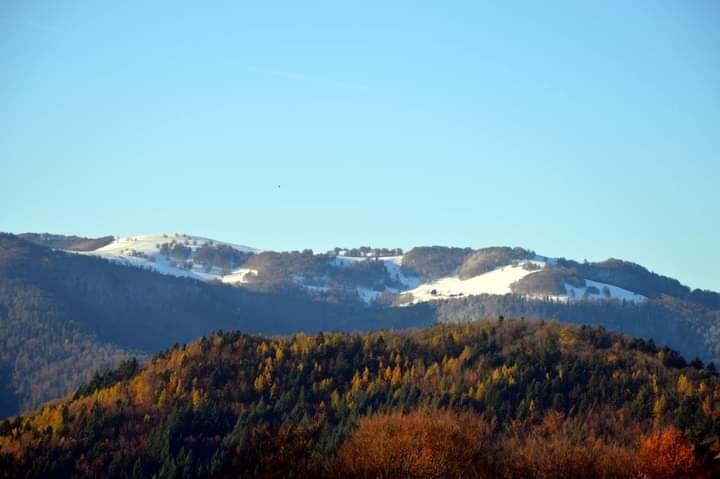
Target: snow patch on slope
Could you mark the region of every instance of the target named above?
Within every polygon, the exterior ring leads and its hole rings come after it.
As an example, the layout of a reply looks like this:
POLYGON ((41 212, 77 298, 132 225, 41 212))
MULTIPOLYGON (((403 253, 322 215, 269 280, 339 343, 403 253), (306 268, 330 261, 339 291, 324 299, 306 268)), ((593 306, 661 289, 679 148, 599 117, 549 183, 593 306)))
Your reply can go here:
POLYGON ((405 275, 401 267, 403 258, 403 256, 390 257, 382 258, 386 270, 391 278, 396 280, 406 288, 411 289, 416 288, 422 283, 418 277, 405 275))
POLYGON ((159 234, 141 235, 116 238, 113 242, 96 250, 89 252, 90 254, 105 255, 113 255, 117 256, 126 255, 133 250, 137 252, 148 254, 158 253, 159 249, 158 245, 174 241, 181 244, 188 242, 187 246, 194 250, 206 243, 211 243, 221 245, 226 245, 243 252, 253 253, 261 251, 248 246, 219 241, 204 237, 172 233, 174 234, 159 234))
POLYGON ((258 272, 257 270, 249 268, 239 268, 226 275, 220 277, 220 279, 223 283, 232 284, 236 284, 240 283, 243 284, 248 282, 248 276, 257 276, 258 272))
POLYGON ((229 284, 246 283, 249 275, 257 274, 257 271, 244 268, 237 268, 225 276, 219 268, 206 269, 199 265, 194 265, 189 269, 178 266, 160 253, 160 245, 174 241, 190 248, 193 253, 204 244, 226 245, 242 252, 251 253, 262 251, 248 246, 213 240, 205 237, 180 234, 162 234, 157 234, 130 236, 117 238, 109 244, 92 251, 79 253, 101 257, 121 264, 149 269, 163 274, 181 277, 193 278, 207 282, 217 280, 229 284))
MULTIPOLYGON (((492 271, 467 279, 461 279, 455 276, 443 278, 433 282, 420 285, 414 289, 405 292, 410 303, 441 300, 460 297, 484 294, 501 295, 512 293, 511 284, 537 271, 528 269, 522 266, 527 263, 532 263, 542 268, 548 263, 552 263, 548 258, 536 257, 536 259, 498 268, 492 271)), ((571 302, 587 300, 598 301, 618 300, 639 303, 646 301, 646 297, 614 285, 585 279, 585 287, 575 287, 565 283, 566 294, 553 296, 539 295, 528 295, 533 299, 548 299, 560 302, 571 302)))
POLYGON ((512 292, 509 285, 536 271, 524 268, 523 265, 527 263, 533 263, 543 268, 545 263, 539 260, 530 260, 498 268, 489 272, 467 279, 461 279, 455 276, 442 278, 430 283, 423 284, 407 292, 412 295, 412 302, 418 302, 439 300, 462 296, 485 294, 505 295, 512 292))
POLYGON ((640 303, 647 301, 647 297, 630 291, 614 285, 590 280, 585 280, 585 287, 575 287, 565 283, 567 294, 563 296, 553 298, 560 301, 603 300, 610 300, 614 299, 622 301, 626 301, 640 303))

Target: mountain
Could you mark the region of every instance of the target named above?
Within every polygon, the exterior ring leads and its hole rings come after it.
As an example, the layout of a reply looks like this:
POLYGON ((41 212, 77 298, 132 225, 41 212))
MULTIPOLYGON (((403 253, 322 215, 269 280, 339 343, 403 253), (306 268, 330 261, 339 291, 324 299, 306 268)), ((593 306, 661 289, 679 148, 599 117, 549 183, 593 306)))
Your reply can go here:
POLYGON ((0 234, 0 373, 3 379, 0 394, 0 418, 72 392, 98 369, 105 369, 133 356, 143 359, 176 343, 185 343, 217 329, 239 329, 249 332, 272 334, 339 329, 346 330, 409 327, 432 323, 431 311, 423 306, 407 310, 397 309, 369 309, 355 304, 336 304, 314 301, 294 291, 260 292, 156 273, 147 269, 127 266, 91 255, 70 253, 39 246, 12 235, 0 234))
POLYGON ((301 334, 272 338, 232 332, 216 333, 184 346, 176 346, 154 357, 143 368, 130 361, 117 370, 99 375, 70 398, 0 424, 0 477, 106 477, 110 478, 259 477, 670 477, 718 477, 720 444, 720 377, 710 368, 684 366, 675 352, 645 341, 612 334, 600 328, 561 325, 550 321, 503 320, 437 326, 409 332, 301 334))
POLYGON ((135 355, 141 362, 175 343, 186 343, 218 329, 267 334, 287 334, 337 329, 344 331, 422 327, 436 322, 455 323, 508 316, 597 325, 669 346, 687 358, 707 363, 720 359, 720 310, 715 292, 691 290, 672 278, 660 276, 632 263, 616 260, 594 263, 580 263, 560 258, 548 258, 522 248, 496 247, 479 249, 432 246, 403 250, 378 248, 335 249, 325 253, 306 251, 275 252, 188 235, 164 234, 107 239, 43 234, 0 235, 0 380, 0 418, 71 393, 98 370, 106 370, 135 355))
POLYGON ((631 262, 614 259, 592 263, 542 256, 524 248, 492 247, 477 249, 436 246, 411 248, 407 253, 397 248, 336 248, 325 253, 316 253, 310 250, 275 252, 189 235, 175 233, 118 238, 84 254, 102 257, 116 263, 136 266, 174 276, 195 278, 206 282, 231 284, 245 290, 304 295, 317 301, 375 306, 404 306, 421 303, 438 303, 445 320, 456 321, 462 319, 447 313, 461 304, 465 316, 494 317, 503 313, 602 325, 667 344, 690 357, 697 356, 706 361, 720 359, 720 330, 715 325, 720 318, 720 294, 710 291, 692 290, 674 279, 659 275, 631 262), (616 320, 618 310, 623 312, 621 320, 616 320), (498 311, 499 302, 507 309, 498 311))
MULTIPOLYGON (((615 300, 638 303, 665 295, 712 309, 720 309, 720 294, 708 291, 690 289, 676 280, 652 273, 638 264, 615 259, 594 263, 580 263, 562 258, 548 258, 522 248, 492 247, 478 249, 435 246, 414 248, 404 254, 401 249, 374 248, 336 249, 323 253, 316 253, 311 250, 280 252, 268 251, 191 235, 175 233, 124 237, 107 242, 107 237, 94 240, 103 246, 80 251, 125 264, 148 268, 165 274, 238 285, 248 288, 270 290, 279 286, 301 288, 311 297, 338 301, 361 300, 369 304, 378 302, 397 305, 485 294, 514 294, 533 299, 551 299, 562 302, 615 300)), ((40 243, 60 249, 73 249, 51 245, 62 244, 60 235, 32 235, 56 239, 40 243)), ((66 243, 77 244, 77 237, 67 237, 66 243)))

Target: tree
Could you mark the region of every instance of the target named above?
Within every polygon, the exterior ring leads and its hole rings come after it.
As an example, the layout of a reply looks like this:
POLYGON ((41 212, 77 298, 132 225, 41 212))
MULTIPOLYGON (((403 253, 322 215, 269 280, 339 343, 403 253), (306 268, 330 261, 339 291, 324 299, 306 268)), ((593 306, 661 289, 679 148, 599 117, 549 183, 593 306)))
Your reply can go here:
POLYGON ((660 479, 668 479, 680 477, 692 477, 697 465, 693 448, 683 434, 674 427, 669 427, 664 430, 642 439, 638 457, 641 471, 649 477, 660 479))
POLYGON ((471 414, 460 415, 447 411, 434 411, 430 413, 416 411, 406 415, 398 414, 380 415, 361 419, 358 428, 340 448, 335 469, 337 477, 381 477, 385 478, 400 477, 429 478, 458 477, 476 477, 491 474, 491 463, 489 456, 493 449, 491 441, 491 427, 478 416, 471 414))

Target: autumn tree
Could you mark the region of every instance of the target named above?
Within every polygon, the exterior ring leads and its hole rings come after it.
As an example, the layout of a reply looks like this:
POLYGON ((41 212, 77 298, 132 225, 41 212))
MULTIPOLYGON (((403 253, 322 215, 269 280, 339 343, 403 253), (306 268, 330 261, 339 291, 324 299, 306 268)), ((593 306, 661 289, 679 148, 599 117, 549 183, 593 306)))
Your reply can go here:
POLYGON ((339 477, 373 477, 382 478, 403 477, 426 478, 481 477, 492 477, 492 426, 475 414, 458 414, 448 411, 415 411, 406 415, 398 413, 374 416, 360 420, 358 428, 340 448, 335 471, 339 477))
POLYGON ((640 470, 648 477, 659 479, 685 477, 692 477, 697 465, 693 447, 679 430, 673 427, 668 427, 652 435, 643 438, 638 454, 640 470))

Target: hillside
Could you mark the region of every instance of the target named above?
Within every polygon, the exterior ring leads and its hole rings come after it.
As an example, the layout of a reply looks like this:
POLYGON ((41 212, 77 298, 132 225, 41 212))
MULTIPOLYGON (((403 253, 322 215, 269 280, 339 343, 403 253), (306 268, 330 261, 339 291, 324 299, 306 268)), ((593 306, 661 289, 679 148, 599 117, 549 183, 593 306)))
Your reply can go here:
MULTIPOLYGON (((698 357, 705 361, 717 361, 720 357, 720 329, 716 327, 720 312, 720 294, 710 291, 692 290, 674 279, 659 275, 633 263, 614 259, 593 263, 541 256, 530 250, 520 248, 494 247, 477 249, 436 246, 414 248, 406 252, 396 248, 336 248, 325 253, 316 253, 311 250, 276 252, 195 236, 174 233, 114 238, 111 243, 83 254, 105 258, 114 263, 160 272, 169 278, 173 276, 238 286, 240 290, 299 296, 322 302, 379 307, 439 303, 431 309, 462 311, 465 317, 492 318, 504 314, 559 320, 583 324, 601 324, 614 330, 654 340, 679 350, 687 357, 698 357), (459 303, 458 307, 441 305, 447 301, 459 303)), ((49 238, 59 245, 73 242, 78 238, 44 234, 35 237, 49 238)), ((274 330, 285 334, 303 326, 296 324, 274 330)), ((458 321, 463 317, 454 314, 449 320, 458 321)))
POLYGON ((58 249, 73 251, 94 251, 115 241, 114 236, 107 236, 99 238, 90 238, 71 235, 61 235, 46 233, 39 234, 37 233, 22 233, 17 236, 38 245, 58 249))
POLYGON ((687 368, 674 351, 591 327, 570 327, 551 322, 506 320, 474 322, 460 326, 437 326, 408 333, 326 334, 270 338, 231 332, 214 334, 197 342, 165 351, 140 370, 130 362, 116 372, 99 376, 70 399, 0 424, 0 476, 5 477, 287 477, 524 477, 531 473, 543 477, 709 477, 720 472, 714 458, 720 450, 720 377, 697 364, 687 368))
POLYGON ((639 303, 582 301, 568 303, 551 300, 533 300, 508 294, 504 295, 480 295, 438 302, 435 310, 437 322, 461 323, 473 320, 503 316, 558 320, 563 323, 598 325, 614 331, 654 341, 657 345, 666 345, 681 352, 687 359, 698 358, 706 362, 718 362, 720 355, 720 311, 713 311, 669 297, 663 297, 639 303))
MULTIPOLYGON (((720 294, 710 291, 692 290, 674 279, 656 274, 634 263, 613 259, 595 263, 581 263, 563 258, 549 258, 523 248, 491 247, 476 249, 438 246, 413 248, 406 252, 396 248, 339 248, 323 253, 311 251, 264 251, 259 249, 187 234, 166 233, 114 238, 101 246, 94 249, 82 249, 82 253, 98 256, 123 264, 138 266, 175 276, 227 283, 255 290, 270 291, 288 287, 297 288, 313 298, 329 301, 393 304, 399 305, 486 294, 515 294, 534 299, 552 299, 563 302, 592 301, 621 301, 638 303, 665 295, 712 309, 720 309, 720 294)), ((26 238, 53 248, 73 250, 63 244, 78 245, 78 237, 25 234, 26 238)))
POLYGON ((11 235, 0 235, 0 380, 0 418, 70 393, 97 370, 109 368, 134 355, 142 360, 175 343, 188 342, 216 329, 268 334, 286 334, 337 329, 346 331, 424 326, 437 321, 454 323, 507 316, 558 320, 565 323, 593 324, 672 347, 689 359, 698 358, 706 363, 720 359, 720 311, 711 309, 716 293, 691 291, 672 279, 659 276, 631 263, 615 261, 585 264, 550 259, 520 248, 489 248, 482 250, 436 247, 416 248, 405 253, 396 249, 337 249, 322 255, 308 251, 272 252, 185 235, 118 238, 94 251, 80 253, 48 248, 48 241, 57 246, 93 239, 41 234, 43 247, 11 235), (232 264, 237 267, 224 277, 218 267, 232 264), (192 266, 176 267, 180 258, 192 258, 192 266), (226 284, 243 277, 238 288, 226 284), (461 280, 460 268, 467 274, 479 274, 461 280), (643 296, 626 288, 643 291, 643 296))
POLYGON ((272 334, 339 329, 345 330, 416 326, 432 323, 429 308, 373 310, 358 306, 314 301, 293 290, 266 293, 160 274, 136 267, 130 267, 89 255, 71 254, 38 246, 11 235, 0 234, 0 374, 4 380, 0 392, 0 418, 70 393, 97 370, 115 366, 132 355, 144 358, 174 344, 187 342, 217 329, 239 329, 249 332, 272 334))

